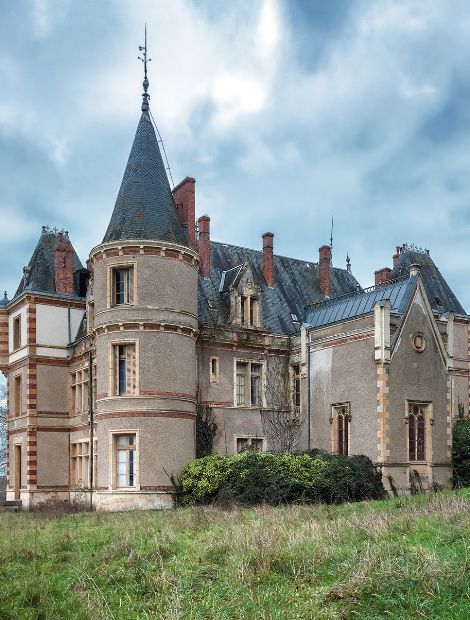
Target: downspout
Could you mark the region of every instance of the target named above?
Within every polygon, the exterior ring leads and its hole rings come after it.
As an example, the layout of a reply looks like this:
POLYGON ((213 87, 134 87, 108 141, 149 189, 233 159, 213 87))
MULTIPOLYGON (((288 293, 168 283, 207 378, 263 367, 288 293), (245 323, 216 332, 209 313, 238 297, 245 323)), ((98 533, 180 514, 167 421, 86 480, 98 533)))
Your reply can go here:
POLYGON ((70 303, 67 308, 68 316, 68 344, 72 343, 71 342, 71 310, 70 303))
POLYGON ((307 333, 307 396, 307 419, 308 441, 308 450, 311 451, 311 359, 310 354, 311 340, 310 331, 308 328, 307 333))
POLYGON ((94 428, 93 395, 93 371, 91 342, 90 345, 88 364, 88 389, 89 411, 89 426, 90 448, 89 452, 90 456, 89 461, 89 471, 90 491, 89 508, 91 512, 93 510, 93 506, 94 462, 94 428))

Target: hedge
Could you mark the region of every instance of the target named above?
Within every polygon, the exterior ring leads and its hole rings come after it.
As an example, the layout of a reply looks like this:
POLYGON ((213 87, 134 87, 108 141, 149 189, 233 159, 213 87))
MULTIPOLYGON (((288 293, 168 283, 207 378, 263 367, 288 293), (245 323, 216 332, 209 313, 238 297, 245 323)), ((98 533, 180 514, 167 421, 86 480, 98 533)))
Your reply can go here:
POLYGON ((264 503, 275 505, 292 502, 313 502, 336 503, 369 499, 378 499, 386 496, 380 477, 369 458, 362 456, 347 457, 315 451, 311 453, 295 454, 276 454, 268 452, 247 452, 232 456, 212 455, 189 462, 181 473, 182 501, 187 504, 205 504, 217 501, 228 500, 244 505, 253 505, 264 503))
POLYGON ((454 423, 453 430, 453 443, 452 454, 453 474, 454 487, 470 486, 470 419, 459 419, 454 423))

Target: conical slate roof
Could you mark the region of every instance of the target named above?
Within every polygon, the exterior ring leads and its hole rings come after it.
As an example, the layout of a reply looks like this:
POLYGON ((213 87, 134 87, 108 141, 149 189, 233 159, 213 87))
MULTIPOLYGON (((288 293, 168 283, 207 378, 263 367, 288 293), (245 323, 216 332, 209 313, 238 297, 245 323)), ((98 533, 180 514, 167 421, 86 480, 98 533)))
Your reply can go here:
MULTIPOLYGON (((59 239, 60 234, 68 235, 63 231, 59 231, 43 225, 41 235, 28 265, 24 271, 23 276, 14 297, 18 296, 26 290, 34 292, 51 293, 56 294, 55 269, 55 254, 59 239)), ((73 255, 73 269, 74 273, 84 268, 72 245, 73 255)), ((77 284, 74 282, 74 295, 78 296, 77 284)))
POLYGON ((111 241, 133 239, 159 240, 184 245, 188 244, 178 216, 154 129, 147 110, 144 110, 139 123, 109 226, 103 239, 103 243, 111 241))

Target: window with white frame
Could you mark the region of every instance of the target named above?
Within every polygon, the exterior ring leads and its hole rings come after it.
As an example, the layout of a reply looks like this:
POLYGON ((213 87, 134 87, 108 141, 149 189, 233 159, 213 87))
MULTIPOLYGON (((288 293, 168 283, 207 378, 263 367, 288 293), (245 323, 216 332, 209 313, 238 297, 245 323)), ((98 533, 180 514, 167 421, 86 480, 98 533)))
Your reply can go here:
POLYGON ((330 422, 332 423, 332 436, 333 452, 339 454, 348 455, 350 448, 350 424, 351 418, 350 407, 350 403, 339 403, 341 404, 332 405, 330 422))
POLYGON ((118 434, 114 435, 115 469, 115 486, 118 488, 135 488, 137 483, 136 477, 137 467, 136 433, 127 433, 125 434, 118 434))
POLYGON ((114 384, 113 389, 114 395, 132 395, 136 394, 137 388, 136 347, 136 343, 128 343, 124 344, 117 344, 113 345, 113 380, 114 384))
POLYGON ((210 357, 210 382, 218 383, 219 379, 219 358, 217 357, 210 357))
POLYGON ((265 447, 265 439, 261 437, 251 437, 236 437, 236 450, 237 454, 242 452, 253 451, 257 452, 264 451, 265 447))
POLYGON ((111 305, 115 306, 122 305, 129 305, 133 303, 133 293, 134 271, 133 266, 117 266, 112 268, 112 296, 111 305))
POLYGON ((409 461, 424 461, 426 458, 426 410, 429 404, 421 403, 410 403, 408 405, 408 445, 409 461))
POLYGON ((262 403, 263 373, 263 364, 256 361, 242 361, 238 360, 236 363, 235 390, 235 400, 236 406, 246 406, 261 407, 262 403))

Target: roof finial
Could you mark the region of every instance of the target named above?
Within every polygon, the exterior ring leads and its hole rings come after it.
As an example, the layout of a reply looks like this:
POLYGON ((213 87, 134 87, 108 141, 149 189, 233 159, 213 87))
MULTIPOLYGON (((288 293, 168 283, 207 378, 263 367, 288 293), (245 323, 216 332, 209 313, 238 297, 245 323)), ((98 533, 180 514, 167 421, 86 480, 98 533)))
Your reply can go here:
POLYGON ((333 220, 333 216, 332 216, 331 220, 331 224, 330 241, 330 247, 332 251, 333 249, 333 224, 334 224, 333 220))
POLYGON ((348 253, 347 252, 346 261, 346 267, 348 272, 351 273, 351 261, 348 253))
POLYGON ((148 111, 149 107, 149 102, 150 96, 148 93, 149 81, 147 77, 147 62, 151 62, 151 58, 147 58, 147 28, 145 23, 145 41, 144 46, 139 46, 139 51, 143 52, 142 56, 137 57, 144 63, 144 74, 143 87, 144 91, 142 95, 143 100, 142 105, 142 111, 148 111))

